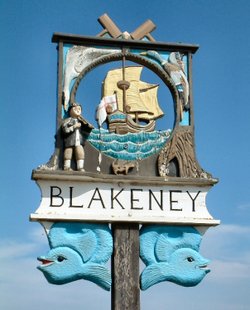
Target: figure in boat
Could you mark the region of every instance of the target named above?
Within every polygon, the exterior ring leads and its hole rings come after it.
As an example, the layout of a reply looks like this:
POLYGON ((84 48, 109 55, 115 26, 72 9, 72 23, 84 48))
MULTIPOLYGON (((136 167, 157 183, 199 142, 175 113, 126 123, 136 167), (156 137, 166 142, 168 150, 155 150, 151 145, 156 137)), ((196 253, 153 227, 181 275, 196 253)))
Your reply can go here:
POLYGON ((158 103, 157 94, 159 85, 147 83, 140 80, 143 67, 139 66, 130 66, 108 71, 105 79, 103 83, 103 97, 97 109, 97 118, 100 128, 105 121, 106 121, 110 133, 122 134, 131 133, 136 133, 142 131, 150 132, 155 130, 155 120, 163 116, 164 114, 158 103))

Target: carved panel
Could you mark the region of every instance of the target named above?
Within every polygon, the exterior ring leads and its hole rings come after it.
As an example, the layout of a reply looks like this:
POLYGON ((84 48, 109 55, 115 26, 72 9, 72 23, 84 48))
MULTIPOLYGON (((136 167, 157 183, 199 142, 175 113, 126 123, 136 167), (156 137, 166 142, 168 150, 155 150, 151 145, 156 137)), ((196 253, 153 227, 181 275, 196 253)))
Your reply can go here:
POLYGON ((172 139, 166 145, 161 151, 158 158, 158 169, 160 176, 178 176, 186 178, 204 178, 208 179, 212 176, 206 172, 201 168, 196 159, 194 148, 194 144, 193 131, 191 127, 178 127, 173 135, 172 139))
POLYGON ((40 256, 38 259, 42 264, 37 268, 42 271, 49 283, 56 284, 63 284, 82 279, 92 281, 105 290, 110 290, 111 284, 111 275, 109 269, 104 265, 111 257, 113 249, 113 240, 111 232, 107 224, 95 224, 58 222, 53 224, 48 234, 48 238, 51 250, 44 256, 40 256))
POLYGON ((205 276, 210 270, 206 268, 209 261, 201 256, 199 252, 199 248, 202 237, 200 233, 193 227, 181 226, 183 227, 171 226, 144 226, 140 232, 140 256, 146 266, 141 275, 141 289, 145 290, 156 284, 165 281, 169 281, 184 286, 194 286, 201 282, 205 276))

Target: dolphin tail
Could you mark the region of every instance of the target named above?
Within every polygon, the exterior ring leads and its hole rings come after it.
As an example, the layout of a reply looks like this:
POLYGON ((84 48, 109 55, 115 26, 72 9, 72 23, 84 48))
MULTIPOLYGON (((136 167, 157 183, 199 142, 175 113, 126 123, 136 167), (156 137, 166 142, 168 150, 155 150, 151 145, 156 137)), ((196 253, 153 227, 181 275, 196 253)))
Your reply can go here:
POLYGON ((109 270, 106 267, 99 264, 89 263, 91 264, 86 265, 84 269, 84 274, 83 278, 92 282, 93 282, 102 288, 108 291, 110 290, 111 286, 111 274, 109 270))
POLYGON ((142 290, 145 290, 152 286, 156 284, 167 280, 166 272, 167 264, 165 263, 153 263, 145 268, 142 273, 140 279, 140 285, 142 290))

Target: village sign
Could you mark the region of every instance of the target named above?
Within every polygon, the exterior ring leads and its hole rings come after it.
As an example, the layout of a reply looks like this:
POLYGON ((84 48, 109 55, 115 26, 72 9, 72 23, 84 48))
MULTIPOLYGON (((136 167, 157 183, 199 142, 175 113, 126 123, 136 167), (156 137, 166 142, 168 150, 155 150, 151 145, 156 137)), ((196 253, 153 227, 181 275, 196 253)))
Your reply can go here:
POLYGON ((206 228, 220 224, 208 211, 206 204, 207 192, 219 181, 200 167, 195 154, 192 76, 192 59, 199 46, 189 44, 156 42, 150 33, 156 28, 152 21, 147 21, 132 33, 122 32, 105 13, 99 20, 104 29, 97 37, 92 37, 54 33, 52 41, 58 45, 58 81, 57 116, 55 150, 48 163, 41 165, 31 173, 41 190, 41 203, 37 210, 29 216, 31 220, 40 222, 46 230, 51 249, 47 256, 38 257, 42 263, 39 268, 50 283, 62 284, 81 279, 90 280, 108 291, 113 286, 113 309, 139 309, 138 294, 139 287, 144 290, 162 281, 168 281, 185 286, 196 286, 209 271, 207 267, 208 261, 199 254, 199 246, 206 228), (90 85, 93 95, 99 92, 99 102, 92 102, 89 89, 80 90, 92 73, 96 81, 90 85), (131 280, 134 298, 119 298, 119 293, 127 284, 131 280), (141 258, 146 266, 139 279, 139 250, 141 258), (113 253, 112 275, 105 265, 113 253), (119 268, 130 270, 125 280, 121 278, 119 268), (126 244, 122 258, 119 250, 126 244), (174 120, 169 122, 170 115, 174 120))

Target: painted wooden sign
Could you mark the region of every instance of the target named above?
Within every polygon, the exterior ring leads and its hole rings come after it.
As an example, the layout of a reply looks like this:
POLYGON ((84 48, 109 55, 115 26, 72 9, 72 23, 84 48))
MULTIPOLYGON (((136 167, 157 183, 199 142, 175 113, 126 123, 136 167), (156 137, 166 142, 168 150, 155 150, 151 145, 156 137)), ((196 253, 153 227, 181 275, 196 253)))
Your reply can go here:
POLYGON ((138 41, 132 40, 132 36, 120 35, 119 40, 108 37, 93 38, 60 34, 54 34, 52 42, 58 42, 59 46, 57 125, 55 152, 48 163, 39 167, 32 173, 42 190, 42 202, 40 208, 31 216, 31 220, 46 219, 46 213, 49 219, 60 219, 60 213, 64 214, 68 220, 74 220, 78 218, 82 220, 129 221, 148 222, 152 213, 157 212, 150 220, 166 223, 172 220, 171 205, 172 193, 183 191, 177 197, 184 204, 185 198, 188 206, 197 194, 202 208, 188 212, 188 207, 178 206, 182 210, 174 215, 175 221, 182 223, 187 211, 189 224, 194 218, 194 223, 213 225, 217 223, 207 212, 205 204, 205 193, 218 181, 200 167, 195 157, 192 88, 192 57, 198 47, 193 45, 160 43, 142 40, 138 41), (96 82, 90 85, 97 97, 87 89, 80 90, 91 73, 96 82), (77 201, 78 205, 83 205, 81 213, 74 211, 67 199, 77 201), (155 201, 165 213, 162 218, 161 211, 151 211, 150 199, 155 201), (132 212, 138 198, 143 206, 143 212, 132 212), (149 189, 159 184, 158 194, 148 194, 149 189), (59 199, 65 201, 60 208, 55 209, 53 204, 60 204, 59 199), (126 189, 119 185, 121 178, 126 180, 126 189), (98 210, 91 201, 94 200, 96 206, 98 198, 102 206, 98 210), (120 209, 111 207, 114 201, 121 204, 120 209), (122 190, 117 199, 111 198, 122 190), (45 203, 50 195, 53 202, 45 203), (126 206, 119 199, 129 202, 126 206), (138 184, 130 189, 129 184, 138 184), (101 74, 99 86, 97 79, 101 74), (191 191, 194 196, 188 195, 191 191), (71 181, 64 184, 67 179, 71 181))
POLYGON ((111 222, 121 221, 124 222, 128 221, 142 223, 174 223, 178 222, 184 224, 215 225, 219 222, 213 219, 209 213, 206 206, 206 196, 211 185, 204 183, 199 186, 195 181, 193 185, 189 183, 175 181, 169 182, 154 182, 152 185, 152 180, 145 180, 140 183, 122 179, 117 179, 117 182, 109 183, 112 181, 96 177, 94 180, 89 177, 82 178, 78 180, 72 177, 71 181, 65 180, 62 176, 60 179, 51 177, 50 180, 42 180, 40 173, 37 182, 42 192, 42 201, 36 213, 31 215, 31 219, 50 220, 56 221, 61 220, 90 221, 94 222, 98 221, 111 222))
POLYGON ((199 46, 190 44, 156 42, 150 33, 156 28, 150 20, 131 33, 122 32, 105 13, 99 20, 104 29, 97 37, 89 37, 58 33, 54 34, 52 40, 58 47, 58 59, 57 120, 54 152, 49 161, 33 170, 32 177, 40 187, 42 199, 39 208, 29 217, 33 221, 39 221, 46 230, 50 248, 48 254, 38 258, 41 263, 39 268, 51 284, 62 284, 81 279, 90 280, 106 290, 113 286, 113 309, 139 309, 139 286, 143 291, 162 281, 168 281, 185 286, 196 286, 209 271, 207 265, 209 261, 201 256, 199 248, 204 232, 211 226, 219 225, 219 221, 213 218, 205 204, 208 191, 219 181, 201 167, 195 155, 192 83, 192 59, 199 46), (105 265, 110 258, 113 252, 112 276, 105 265), (146 265, 139 278, 139 255, 146 265))

